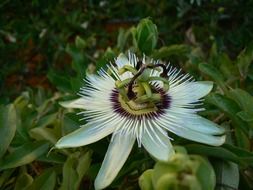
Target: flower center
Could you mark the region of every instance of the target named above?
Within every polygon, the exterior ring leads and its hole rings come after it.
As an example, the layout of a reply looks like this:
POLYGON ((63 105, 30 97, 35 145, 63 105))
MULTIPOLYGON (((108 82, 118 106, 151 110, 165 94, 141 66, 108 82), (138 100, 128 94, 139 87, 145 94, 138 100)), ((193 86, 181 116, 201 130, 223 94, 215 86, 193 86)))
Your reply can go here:
POLYGON ((161 64, 144 64, 141 62, 137 62, 136 68, 130 65, 126 65, 119 69, 119 74, 122 74, 126 72, 131 72, 133 76, 132 78, 129 78, 122 81, 120 80, 116 81, 116 90, 112 94, 113 105, 115 111, 124 115, 134 116, 153 115, 158 115, 164 112, 163 110, 169 106, 170 99, 166 92, 169 88, 168 80, 166 79, 167 75, 167 70, 165 65, 161 64), (158 67, 163 67, 163 72, 158 76, 153 76, 152 74, 153 70, 158 70, 158 67), (153 81, 159 81, 163 83, 162 87, 156 84, 158 83, 153 81))
POLYGON ((119 92, 117 89, 114 89, 111 94, 111 99, 113 110, 117 113, 124 117, 129 117, 133 119, 135 118, 139 118, 145 116, 148 118, 158 117, 161 116, 170 105, 171 99, 169 95, 165 92, 164 92, 162 88, 156 87, 157 92, 160 96, 160 101, 152 102, 139 102, 135 100, 131 100, 127 101, 125 99, 119 92))
POLYGON ((136 101, 132 100, 126 102, 123 97, 119 94, 118 98, 119 102, 121 105, 123 109, 124 109, 131 114, 135 115, 139 115, 146 114, 152 112, 154 112, 158 110, 154 103, 148 102, 141 103, 136 101))

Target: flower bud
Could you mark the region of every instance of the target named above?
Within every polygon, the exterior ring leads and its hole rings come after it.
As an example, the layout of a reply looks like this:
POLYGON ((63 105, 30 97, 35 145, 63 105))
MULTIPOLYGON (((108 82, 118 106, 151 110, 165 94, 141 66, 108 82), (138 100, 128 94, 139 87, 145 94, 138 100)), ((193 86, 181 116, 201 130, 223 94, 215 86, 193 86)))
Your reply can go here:
POLYGON ((163 162, 159 162, 155 164, 154 169, 150 169, 144 172, 140 178, 139 183, 142 190, 150 190, 154 189, 165 190, 169 189, 172 190, 184 189, 191 190, 213 190, 215 186, 215 175, 214 171, 209 162, 200 156, 194 155, 188 155, 185 153, 176 153, 167 163, 163 162))
POLYGON ((140 21, 140 22, 133 32, 134 36, 134 41, 135 45, 139 50, 147 55, 151 54, 151 53, 156 46, 158 38, 158 33, 156 25, 149 19, 144 19, 140 21))

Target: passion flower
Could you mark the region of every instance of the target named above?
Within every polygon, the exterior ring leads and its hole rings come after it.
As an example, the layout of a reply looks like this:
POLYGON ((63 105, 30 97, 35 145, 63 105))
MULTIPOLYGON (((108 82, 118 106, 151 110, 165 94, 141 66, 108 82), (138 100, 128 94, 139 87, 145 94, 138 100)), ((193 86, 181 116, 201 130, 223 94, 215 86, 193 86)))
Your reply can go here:
POLYGON ((112 134, 111 141, 100 170, 95 181, 95 189, 102 189, 110 185, 122 167, 130 153, 136 139, 140 148, 142 144, 143 146, 153 157, 161 161, 168 161, 174 153, 174 150, 167 132, 168 131, 184 138, 194 141, 215 146, 223 144, 225 140, 224 129, 220 127, 216 124, 198 115, 197 112, 204 109, 198 107, 201 99, 211 91, 213 83, 208 81, 196 82, 187 74, 181 74, 180 70, 145 57, 141 61, 133 54, 129 53, 128 57, 121 53, 117 58, 114 64, 108 64, 108 70, 101 69, 97 75, 89 75, 85 80, 87 85, 80 89, 80 98, 76 100, 62 104, 64 107, 77 108, 85 110, 80 113, 87 122, 77 130, 61 138, 56 144, 56 148, 79 147, 95 142, 111 134, 112 134))

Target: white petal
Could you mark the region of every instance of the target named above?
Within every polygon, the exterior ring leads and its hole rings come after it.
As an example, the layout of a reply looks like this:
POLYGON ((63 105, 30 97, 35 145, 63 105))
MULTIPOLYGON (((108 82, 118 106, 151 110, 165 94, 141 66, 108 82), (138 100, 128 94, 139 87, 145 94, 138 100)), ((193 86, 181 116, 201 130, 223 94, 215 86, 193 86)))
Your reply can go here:
POLYGON ((128 157, 133 146, 135 139, 132 135, 123 135, 119 133, 114 136, 113 140, 110 144, 106 154, 99 172, 96 178, 95 183, 95 189, 103 189, 109 185, 111 184, 111 183, 117 175, 120 170, 128 157))
POLYGON ((117 58, 116 61, 116 65, 117 63, 118 68, 120 68, 127 64, 129 64, 129 60, 128 59, 122 52, 117 58))
POLYGON ((183 105, 195 102, 199 100, 201 98, 205 96, 211 91, 213 86, 213 82, 209 81, 201 81, 199 82, 184 82, 180 84, 170 88, 168 92, 172 99, 172 104, 178 104, 183 105))
POLYGON ((196 115, 194 117, 190 118, 185 118, 183 121, 183 126, 184 126, 189 129, 199 132, 207 134, 218 135, 224 134, 225 133, 225 129, 221 127, 220 127, 215 123, 200 116, 196 115))
POLYGON ((162 118, 169 120, 169 121, 173 121, 179 125, 179 126, 198 132, 206 134, 219 135, 224 134, 226 130, 215 123, 198 115, 197 114, 184 112, 184 110, 190 110, 188 109, 183 109, 185 108, 180 109, 182 113, 173 111, 174 109, 175 108, 171 108, 171 110, 167 111, 166 115, 162 118))
POLYGON ((219 136, 215 136, 211 134, 206 134, 199 131, 198 132, 191 129, 187 128, 181 123, 176 122, 176 120, 172 121, 171 122, 168 118, 158 119, 157 121, 161 127, 162 127, 179 136, 190 140, 206 144, 215 146, 219 146, 223 144, 225 141, 225 135, 219 136))
POLYGON ((153 156, 157 159, 161 161, 168 161, 171 156, 175 153, 172 145, 168 137, 167 136, 156 129, 153 131, 150 130, 148 134, 147 132, 143 135, 142 142, 142 143, 146 150, 153 156), (159 138, 160 140, 156 139, 159 138), (156 134, 153 133, 155 132, 156 134), (163 143, 160 142, 162 141, 163 143))
POLYGON ((225 135, 219 136, 208 135, 206 134, 200 133, 190 130, 184 130, 184 132, 182 132, 179 136, 183 137, 190 140, 195 141, 206 144, 215 146, 219 146, 223 144, 224 144, 226 137, 225 135))
POLYGON ((88 123, 88 124, 63 137, 57 142, 55 146, 56 148, 60 148, 77 147, 86 145, 97 141, 112 133, 114 131, 115 127, 111 125, 102 125, 99 123, 88 123))
POLYGON ((82 98, 78 98, 78 99, 67 101, 65 101, 59 102, 60 105, 66 108, 74 108, 85 109, 85 107, 86 101, 82 98))

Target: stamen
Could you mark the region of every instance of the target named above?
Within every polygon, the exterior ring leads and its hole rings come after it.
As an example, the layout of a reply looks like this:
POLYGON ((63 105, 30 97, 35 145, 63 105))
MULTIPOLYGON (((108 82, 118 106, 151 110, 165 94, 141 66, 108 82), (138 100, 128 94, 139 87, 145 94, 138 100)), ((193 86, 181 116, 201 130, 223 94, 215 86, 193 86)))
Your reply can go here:
MULTIPOLYGON (((133 91, 133 87, 134 83, 138 78, 140 76, 144 73, 146 69, 156 69, 158 67, 162 67, 163 71, 160 76, 160 77, 154 78, 150 77, 152 76, 145 77, 145 76, 141 78, 141 81, 150 81, 156 79, 154 80, 159 80, 163 82, 164 84, 164 89, 166 92, 169 88, 169 82, 165 78, 161 77, 161 75, 166 75, 167 78, 167 71, 168 73, 166 66, 163 64, 143 64, 136 74, 134 76, 129 83, 127 95, 130 100, 135 98, 135 93, 133 91)), ((150 96, 151 95, 149 90, 150 88, 151 87, 147 87, 148 83, 147 85, 143 86, 148 96, 150 96)), ((140 83, 143 84, 145 83, 140 83)))
POLYGON ((115 84, 118 94, 117 96, 114 109, 118 112, 119 110, 124 115, 128 115, 141 117, 144 116, 151 117, 152 115, 156 117, 163 112, 163 107, 169 106, 169 98, 165 95, 169 88, 169 83, 167 79, 161 76, 168 73, 166 65, 152 62, 144 65, 142 61, 138 61, 134 67, 130 65, 125 65, 118 70, 118 74, 122 75, 126 72, 131 72, 133 76, 132 78, 128 78, 123 80, 116 80, 115 84), (156 70, 160 72, 159 66, 163 70, 160 76, 152 76, 152 70, 156 70), (163 88, 154 85, 151 81, 161 81, 163 84, 163 88))
POLYGON ((129 72, 133 73, 134 76, 137 72, 137 70, 133 67, 129 65, 124 65, 123 67, 119 69, 118 73, 121 75, 128 71, 131 71, 129 72))

